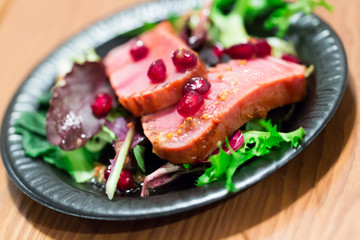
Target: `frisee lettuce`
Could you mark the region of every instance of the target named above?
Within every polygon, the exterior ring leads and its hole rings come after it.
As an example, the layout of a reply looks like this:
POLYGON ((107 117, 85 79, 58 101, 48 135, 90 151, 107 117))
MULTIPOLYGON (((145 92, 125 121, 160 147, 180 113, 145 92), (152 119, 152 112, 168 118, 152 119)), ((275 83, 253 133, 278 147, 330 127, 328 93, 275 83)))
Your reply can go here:
POLYGON ((238 168, 246 162, 254 157, 264 156, 270 153, 271 149, 282 146, 280 144, 288 143, 295 148, 303 141, 304 136, 306 133, 302 127, 294 131, 287 133, 277 132, 277 126, 272 124, 270 120, 266 121, 262 119, 256 122, 250 122, 251 127, 248 128, 264 129, 264 131, 255 130, 245 131, 243 133, 245 143, 241 148, 234 152, 229 145, 228 138, 226 142, 232 154, 228 154, 222 149, 220 141, 218 144, 220 150, 219 154, 210 156, 208 161, 211 162, 211 166, 205 170, 204 174, 198 178, 197 185, 201 186, 225 177, 226 179, 226 189, 229 191, 236 191, 236 189, 232 179, 234 174, 238 168))

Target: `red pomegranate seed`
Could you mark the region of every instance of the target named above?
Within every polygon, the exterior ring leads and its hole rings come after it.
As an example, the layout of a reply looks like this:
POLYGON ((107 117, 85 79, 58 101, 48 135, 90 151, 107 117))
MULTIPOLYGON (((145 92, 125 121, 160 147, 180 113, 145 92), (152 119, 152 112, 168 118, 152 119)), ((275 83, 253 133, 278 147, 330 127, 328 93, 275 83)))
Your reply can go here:
POLYGON ((218 44, 216 44, 213 48, 213 52, 215 56, 216 56, 220 59, 223 53, 224 53, 224 49, 222 45, 218 44))
POLYGON ((105 169, 104 174, 105 181, 106 179, 107 181, 109 177, 111 172, 112 166, 113 165, 107 165, 109 166, 105 169))
MULTIPOLYGON (((120 174, 119 181, 118 179, 117 185, 117 189, 124 192, 125 191, 130 189, 135 186, 134 185, 131 175, 131 173, 128 169, 124 168, 123 168, 120 174)), ((104 174, 104 178, 107 180, 109 178, 112 167, 112 165, 109 165, 105 171, 104 174)))
POLYGON ((112 99, 108 94, 104 93, 98 93, 94 98, 90 105, 93 113, 95 117, 99 118, 103 118, 107 116, 111 109, 112 103, 112 99))
POLYGON ((255 45, 254 44, 255 50, 257 57, 264 57, 270 55, 271 55, 271 46, 264 40, 261 40, 257 41, 255 45))
POLYGON ((147 74, 152 83, 159 83, 165 81, 166 77, 166 67, 162 59, 157 59, 159 60, 155 60, 150 66, 147 74))
POLYGON ((139 40, 135 41, 134 41, 130 50, 130 53, 134 61, 138 61, 144 58, 148 55, 149 49, 144 45, 143 41, 139 40))
POLYGON ((298 59, 296 56, 289 54, 284 54, 282 57, 282 59, 290 62, 296 63, 300 63, 299 57, 298 59))
POLYGON ((229 55, 231 58, 236 59, 251 59, 255 54, 255 48, 253 44, 249 43, 245 43, 243 44, 238 44, 231 47, 225 50, 225 53, 229 55))
POLYGON ((203 97, 198 93, 194 91, 191 91, 187 92, 180 102, 177 108, 178 113, 183 117, 187 117, 195 115, 196 112, 200 109, 204 102, 203 97))
POLYGON ((192 68, 196 66, 197 62, 197 58, 195 54, 194 55, 191 51, 181 48, 179 48, 172 53, 172 60, 178 72, 183 72, 192 68))
POLYGON ((184 88, 184 92, 194 91, 200 94, 203 94, 209 91, 211 87, 211 84, 205 78, 201 77, 193 77, 185 84, 184 88))
POLYGON ((121 191, 125 191, 134 187, 133 181, 131 177, 131 173, 128 169, 124 168, 125 169, 122 169, 117 185, 117 189, 119 189, 121 191))

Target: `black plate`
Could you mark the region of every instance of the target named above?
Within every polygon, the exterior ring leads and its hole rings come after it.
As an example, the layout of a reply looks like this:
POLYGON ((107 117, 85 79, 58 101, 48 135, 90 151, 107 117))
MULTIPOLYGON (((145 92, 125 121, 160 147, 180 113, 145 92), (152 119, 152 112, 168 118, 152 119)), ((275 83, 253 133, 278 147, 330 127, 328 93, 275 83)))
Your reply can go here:
MULTIPOLYGON (((83 50, 84 46, 96 48, 101 46, 100 51, 107 51, 106 47, 114 44, 112 40, 119 34, 139 27, 145 22, 156 22, 166 18, 171 14, 181 14, 200 5, 202 1, 186 0, 168 0, 141 5, 129 10, 121 12, 91 26, 62 45, 48 57, 28 76, 11 101, 3 121, 1 136, 1 151, 4 164, 12 181, 28 196, 43 205, 60 212, 76 216, 95 219, 120 220, 141 219, 172 214, 196 208, 219 200, 229 196, 224 187, 224 181, 216 182, 203 187, 195 187, 187 190, 149 197, 144 199, 136 197, 116 197, 113 201, 109 201, 106 196, 91 184, 76 184, 69 176, 38 160, 31 159, 25 156, 21 144, 21 136, 14 134, 13 122, 24 111, 35 111, 37 107, 37 98, 50 88, 58 72, 58 63, 62 60, 78 54, 83 50)), ((333 30, 325 23, 316 16, 299 16, 291 28, 290 35, 304 61, 315 65, 317 78, 310 82, 310 89, 307 99, 297 110, 297 118, 289 128, 294 129, 302 125, 307 131, 304 143, 298 149, 284 149, 274 153, 266 159, 262 158, 251 162, 237 172, 234 178, 237 190, 241 191, 273 172, 299 154, 320 132, 325 126, 333 115, 339 104, 343 95, 347 81, 347 64, 345 52, 340 40, 333 30)))

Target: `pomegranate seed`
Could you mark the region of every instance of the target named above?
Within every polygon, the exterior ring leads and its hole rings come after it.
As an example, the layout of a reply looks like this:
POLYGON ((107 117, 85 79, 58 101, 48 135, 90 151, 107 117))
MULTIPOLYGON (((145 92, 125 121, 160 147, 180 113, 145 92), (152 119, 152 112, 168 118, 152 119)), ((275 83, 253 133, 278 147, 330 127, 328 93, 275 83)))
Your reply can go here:
POLYGON ((109 166, 105 169, 104 174, 105 181, 106 179, 107 181, 109 177, 111 172, 112 166, 113 165, 107 165, 109 166))
POLYGON ((290 62, 296 63, 300 63, 299 57, 298 59, 296 56, 289 54, 284 54, 282 57, 282 59, 290 62))
POLYGON ((130 48, 130 53, 134 61, 138 61, 144 58, 148 55, 149 49, 144 45, 143 41, 139 40, 138 40, 134 42, 133 43, 131 49, 130 48))
POLYGON ((104 93, 98 93, 94 98, 90 105, 94 116, 98 118, 103 118, 107 116, 111 109, 112 103, 112 99, 108 94, 104 93))
POLYGON ((147 74, 152 83, 159 83, 165 81, 166 77, 166 67, 162 59, 157 59, 159 60, 155 60, 150 66, 147 74))
POLYGON ((220 59, 224 52, 224 49, 222 45, 218 44, 216 44, 213 48, 213 52, 215 56, 216 56, 220 59))
POLYGON ((187 117, 195 115, 196 112, 200 109, 204 102, 203 97, 198 93, 194 91, 191 91, 187 92, 180 102, 177 108, 178 113, 183 117, 187 117))
POLYGON ((264 57, 270 55, 271 55, 271 46, 264 40, 261 40, 257 41, 255 45, 254 44, 255 50, 257 57, 264 57))
POLYGON ((211 84, 205 78, 201 77, 193 77, 185 84, 184 88, 184 92, 194 91, 200 94, 203 94, 209 91, 211 84))
POLYGON ((117 185, 117 189, 119 189, 121 191, 125 191, 134 187, 133 181, 131 177, 131 173, 128 169, 124 168, 125 169, 122 169, 117 185))
POLYGON ((178 72, 184 72, 196 66, 197 62, 197 58, 195 54, 194 55, 191 51, 181 48, 179 48, 172 53, 172 60, 178 72))
MULTIPOLYGON (((121 191, 125 191, 130 189, 135 186, 134 185, 131 175, 131 173, 128 169, 124 168, 123 168, 120 174, 119 181, 118 179, 117 185, 117 189, 121 191)), ((104 178, 107 180, 109 178, 112 167, 112 165, 109 165, 105 171, 104 174, 104 178)))
POLYGON ((238 44, 231 47, 225 50, 225 53, 229 55, 231 58, 236 59, 251 59, 256 52, 255 53, 255 48, 253 44, 249 43, 246 43, 242 44, 238 44))

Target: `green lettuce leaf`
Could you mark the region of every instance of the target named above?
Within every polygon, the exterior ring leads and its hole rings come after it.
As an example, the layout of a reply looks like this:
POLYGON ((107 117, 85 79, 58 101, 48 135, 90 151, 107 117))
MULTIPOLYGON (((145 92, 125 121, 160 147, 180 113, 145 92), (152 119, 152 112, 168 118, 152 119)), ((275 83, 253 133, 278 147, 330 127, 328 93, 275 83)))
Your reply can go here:
POLYGON ((156 23, 149 23, 145 22, 142 26, 133 30, 120 34, 119 36, 124 36, 135 37, 147 31, 152 29, 153 28, 158 24, 156 23))
POLYGON ((116 134, 112 131, 105 125, 103 125, 101 131, 97 134, 91 138, 87 141, 85 147, 88 151, 93 152, 99 152, 108 144, 112 144, 115 140, 116 142, 117 138, 116 134))
POLYGON ((41 158, 46 162, 66 171, 78 182, 84 182, 92 178, 94 174, 94 160, 99 154, 90 153, 86 148, 80 148, 73 151, 63 151, 57 146, 52 145, 47 141, 45 128, 46 120, 44 111, 41 112, 23 112, 21 116, 16 121, 14 125, 16 133, 22 135, 22 144, 26 155, 33 158, 41 158))
MULTIPOLYGON (((278 30, 277 37, 283 37, 285 34, 290 24, 291 17, 297 13, 302 12, 309 15, 316 7, 323 7, 330 11, 332 10, 332 6, 325 1, 327 0, 300 0, 290 3, 284 0, 214 0, 210 10, 210 21, 208 29, 209 34, 212 41, 221 43, 226 48, 236 44, 247 42, 249 38, 248 32, 244 23, 252 23, 254 19, 264 17, 271 12, 272 12, 264 25, 265 29, 271 29, 275 28, 278 30)), ((281 41, 277 41, 278 46, 281 41)), ((281 43, 282 47, 284 47, 284 43, 281 43)))
POLYGON ((244 19, 245 13, 248 7, 248 0, 235 2, 226 0, 214 0, 211 8, 209 17, 212 23, 208 30, 210 37, 213 42, 217 42, 221 43, 225 47, 229 47, 236 44, 241 43, 247 42, 249 36, 245 27, 244 19), (232 7, 231 13, 224 13, 224 9, 228 9, 232 7))
POLYGON ((130 114, 125 108, 120 105, 118 107, 111 109, 109 113, 106 118, 108 121, 113 122, 114 122, 116 118, 122 117, 126 117, 130 115, 130 114))
POLYGON ((145 147, 140 145, 136 145, 133 149, 133 152, 138 165, 140 169, 144 174, 146 170, 145 167, 145 152, 146 148, 145 147))
MULTIPOLYGON (((291 144, 292 147, 296 148, 303 140, 304 136, 306 133, 304 129, 300 127, 300 128, 294 131, 287 133, 277 132, 277 125, 272 125, 270 120, 266 121, 262 119, 256 121, 251 121, 246 125, 246 129, 262 129, 260 130, 248 130, 243 132, 244 140, 245 144, 235 152, 228 146, 231 151, 230 155, 226 154, 219 143, 218 144, 220 150, 219 154, 210 156, 208 161, 211 162, 211 167, 205 170, 204 174, 198 178, 197 183, 198 186, 204 185, 222 178, 226 177, 226 189, 229 191, 234 191, 236 190, 232 179, 237 169, 247 161, 255 157, 259 157, 264 156, 270 153, 272 149, 279 148, 283 144, 291 144)), ((226 140, 227 145, 229 146, 227 138, 226 140)))
POLYGON ((323 7, 329 11, 332 11, 333 7, 328 3, 324 0, 297 0, 296 2, 287 4, 282 7, 275 10, 268 18, 265 23, 265 28, 268 29, 277 28, 278 31, 277 34, 278 37, 283 37, 285 34, 290 24, 291 17, 300 12, 307 14, 309 14, 317 7, 323 7))

